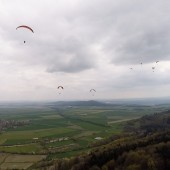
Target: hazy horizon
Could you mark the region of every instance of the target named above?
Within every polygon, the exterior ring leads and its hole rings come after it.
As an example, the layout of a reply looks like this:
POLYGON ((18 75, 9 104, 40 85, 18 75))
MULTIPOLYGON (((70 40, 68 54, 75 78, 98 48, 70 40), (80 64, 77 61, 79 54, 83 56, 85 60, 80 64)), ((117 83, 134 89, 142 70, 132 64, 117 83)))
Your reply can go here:
POLYGON ((157 97, 153 98, 132 98, 110 99, 96 99, 78 100, 80 99, 72 100, 21 100, 15 101, 17 100, 11 101, 0 101, 0 105, 6 104, 23 105, 25 104, 26 106, 27 104, 30 105, 43 104, 54 103, 75 102, 83 102, 94 101, 103 103, 112 104, 129 104, 136 105, 134 104, 143 105, 153 105, 166 104, 170 104, 170 96, 166 97, 162 97, 158 98, 157 97))

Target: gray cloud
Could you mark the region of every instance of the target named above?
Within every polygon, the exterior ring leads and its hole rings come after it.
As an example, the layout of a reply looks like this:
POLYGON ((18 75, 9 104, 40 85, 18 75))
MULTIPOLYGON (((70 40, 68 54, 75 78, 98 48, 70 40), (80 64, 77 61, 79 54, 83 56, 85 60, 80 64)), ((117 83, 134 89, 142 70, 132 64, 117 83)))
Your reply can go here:
MULTIPOLYGON (((79 72, 96 66, 97 56, 93 48, 94 44, 100 45, 104 51, 106 57, 110 59, 113 63, 122 64, 127 64, 138 63, 142 61, 145 63, 153 62, 155 60, 169 60, 169 51, 170 22, 168 22, 170 19, 169 10, 167 7, 170 3, 166 1, 163 2, 159 0, 155 1, 151 0, 147 2, 141 1, 136 2, 134 1, 124 1, 114 2, 110 0, 105 1, 101 0, 97 1, 90 1, 83 2, 81 0, 70 3, 70 7, 66 6, 64 2, 59 1, 59 2, 50 1, 51 5, 44 3, 40 8, 36 7, 33 9, 32 16, 36 15, 31 24, 35 29, 35 33, 34 38, 27 34, 24 38, 24 33, 19 37, 18 41, 22 42, 26 38, 28 45, 32 47, 31 58, 28 60, 32 60, 31 64, 36 63, 46 65, 47 71, 54 72, 60 71, 67 72, 79 72), (45 15, 44 12, 46 5, 50 8, 45 15), (33 47, 29 43, 32 39, 33 47), (64 9, 60 9, 61 6, 64 9), (36 9, 38 9, 36 14, 36 9)), ((29 14, 31 7, 35 5, 35 2, 30 1, 25 11, 14 10, 17 16, 20 13, 29 14)), ((8 37, 13 36, 13 40, 16 41, 19 33, 15 31, 10 34, 9 26, 15 28, 18 23, 16 21, 16 25, 12 24, 8 25, 7 30, 9 34, 8 37)), ((21 9, 21 3, 18 8, 21 9)), ((13 5, 17 6, 17 4, 13 3, 13 5)), ((27 50, 26 53, 30 53, 27 50)))
MULTIPOLYGON (((170 1, 164 0, 148 0, 147 2, 140 0, 92 0, 74 0, 70 1, 66 0, 52 0, 42 2, 41 0, 27 0, 23 1, 19 0, 12 1, 8 0, 0 0, 0 77, 3 78, 1 83, 9 93, 13 91, 17 95, 16 88, 24 89, 22 93, 31 98, 28 93, 36 89, 41 93, 38 98, 40 98, 44 95, 47 96, 49 90, 51 97, 54 93, 56 87, 52 84, 59 83, 67 84, 70 89, 76 88, 81 91, 82 87, 97 88, 103 92, 102 95, 110 96, 109 92, 122 91, 123 94, 127 89, 129 95, 135 88, 143 88, 143 91, 150 87, 157 87, 170 84, 168 77, 168 65, 170 57, 170 21, 170 1), (34 34, 25 30, 16 30, 16 26, 23 24, 31 26, 35 32, 34 34), (154 75, 151 68, 153 63, 158 60, 163 63, 161 67, 166 67, 165 71, 158 67, 154 75), (129 67, 134 67, 133 72, 129 70, 129 67), (28 88, 26 86, 30 80, 31 84, 28 88), (140 65, 141 61, 143 64, 142 69, 140 65), (13 82, 14 86, 9 85, 13 82), (25 45, 22 41, 26 41, 25 45), (108 94, 104 94, 107 90, 108 94)), ((78 93, 76 97, 81 97, 78 93)))
POLYGON ((127 12, 122 12, 118 18, 118 20, 115 27, 116 27, 117 36, 111 36, 105 44, 104 47, 105 52, 112 57, 112 62, 119 64, 137 64, 141 62, 146 63, 150 63, 156 60, 170 60, 170 51, 169 47, 170 43, 169 39, 170 35, 170 24, 169 22, 170 18, 170 14, 168 6, 170 5, 170 2, 166 1, 149 1, 149 4, 144 1, 137 1, 139 2, 134 4, 130 2, 125 10, 127 12))

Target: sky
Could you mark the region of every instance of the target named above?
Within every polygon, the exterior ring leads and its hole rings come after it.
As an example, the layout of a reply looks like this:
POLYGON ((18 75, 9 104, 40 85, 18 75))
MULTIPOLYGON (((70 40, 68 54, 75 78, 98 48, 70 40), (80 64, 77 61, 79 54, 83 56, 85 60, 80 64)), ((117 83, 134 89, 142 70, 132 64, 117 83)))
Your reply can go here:
POLYGON ((168 0, 79 0, 0 0, 0 101, 21 101, 72 100, 116 99, 133 98, 158 97, 170 96, 170 11, 170 1, 168 0), (19 25, 27 25, 33 29, 34 33, 27 29, 22 28, 16 29, 19 25), (94 94, 90 93, 90 89, 97 90, 94 94), (58 89, 57 86, 63 86, 64 90, 58 89))

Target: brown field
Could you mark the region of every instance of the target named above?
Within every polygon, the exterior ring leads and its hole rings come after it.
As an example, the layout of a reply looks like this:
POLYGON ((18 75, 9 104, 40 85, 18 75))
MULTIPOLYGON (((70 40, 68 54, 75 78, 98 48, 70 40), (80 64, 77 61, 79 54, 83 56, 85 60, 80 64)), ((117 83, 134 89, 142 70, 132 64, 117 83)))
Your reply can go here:
POLYGON ((6 170, 19 169, 17 170, 23 169, 21 170, 29 168, 33 163, 16 163, 10 162, 12 163, 3 163, 0 167, 1 170, 6 170))
POLYGON ((26 169, 32 165, 36 162, 37 162, 47 157, 44 155, 26 155, 10 154, 0 153, 0 169, 4 170, 9 169, 26 169))

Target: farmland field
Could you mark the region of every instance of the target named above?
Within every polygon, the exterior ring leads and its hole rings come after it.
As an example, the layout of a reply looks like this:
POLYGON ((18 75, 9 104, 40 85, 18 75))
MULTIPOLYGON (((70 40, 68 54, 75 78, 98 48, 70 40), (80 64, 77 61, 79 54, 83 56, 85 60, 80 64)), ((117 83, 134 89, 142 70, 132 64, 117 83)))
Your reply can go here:
POLYGON ((3 169, 26 169, 32 165, 34 164, 34 163, 46 158, 46 156, 42 155, 20 155, 12 154, 0 153, 0 168, 3 169))
POLYGON ((58 107, 54 104, 48 105, 49 104, 40 105, 35 105, 0 105, 0 119, 4 120, 29 121, 29 124, 17 127, 4 129, 0 131, 0 169, 6 169, 11 168, 26 169, 36 162, 44 158, 49 159, 55 158, 70 157, 90 150, 90 144, 109 137, 123 132, 123 125, 126 121, 139 118, 144 115, 164 111, 169 109, 170 105, 138 106, 134 105, 119 105, 97 106, 79 106, 73 107, 63 106, 58 107))

